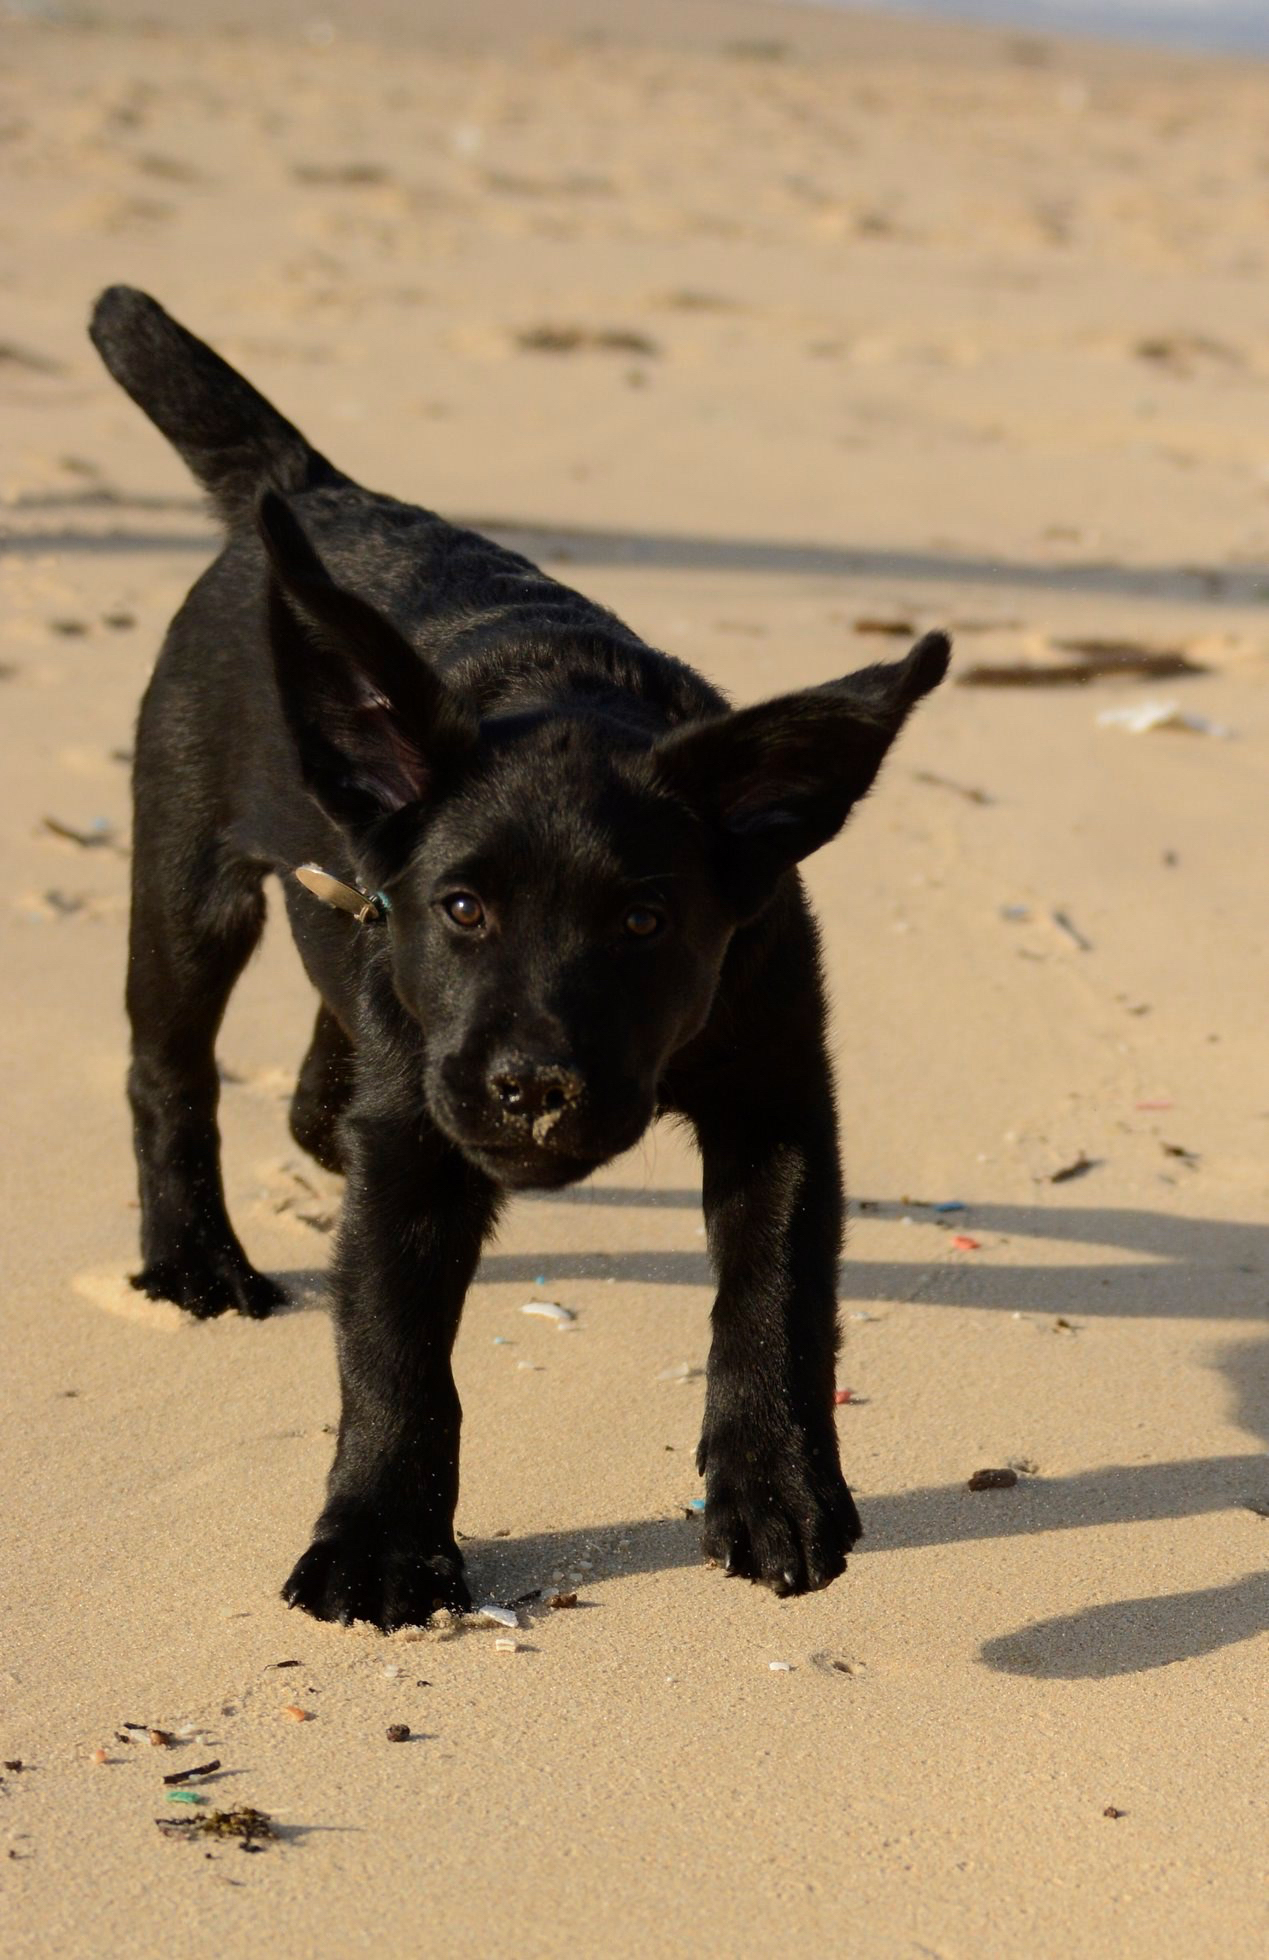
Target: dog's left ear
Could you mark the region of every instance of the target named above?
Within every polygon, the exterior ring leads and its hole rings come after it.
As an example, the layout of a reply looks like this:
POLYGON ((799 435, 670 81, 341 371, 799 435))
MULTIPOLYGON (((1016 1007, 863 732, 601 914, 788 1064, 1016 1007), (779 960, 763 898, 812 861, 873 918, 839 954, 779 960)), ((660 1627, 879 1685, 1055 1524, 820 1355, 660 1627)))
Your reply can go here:
POLYGON ((901 662, 876 665, 821 686, 785 696, 675 732, 657 745, 652 755, 660 777, 721 835, 723 877, 740 918, 751 917, 766 902, 779 876, 838 834, 854 804, 871 789, 884 757, 914 705, 944 679, 950 658, 950 640, 941 633, 925 636, 901 662))
POLYGON ((444 775, 475 742, 476 719, 433 669, 376 607, 334 582, 285 499, 270 490, 261 498, 256 519, 270 565, 269 634, 280 698, 308 789, 359 848, 383 821, 408 806, 426 802, 444 775))

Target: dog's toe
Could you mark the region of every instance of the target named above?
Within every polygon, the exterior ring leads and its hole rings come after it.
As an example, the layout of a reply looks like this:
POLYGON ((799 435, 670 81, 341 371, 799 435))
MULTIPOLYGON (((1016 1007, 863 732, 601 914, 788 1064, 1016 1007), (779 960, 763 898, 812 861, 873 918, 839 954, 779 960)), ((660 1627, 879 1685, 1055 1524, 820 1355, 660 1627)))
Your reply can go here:
POLYGON ((234 1303, 222 1290, 209 1287, 201 1282, 185 1267, 172 1262, 157 1262, 130 1276, 130 1285, 151 1299, 170 1301, 198 1319, 214 1318, 229 1310, 234 1303))

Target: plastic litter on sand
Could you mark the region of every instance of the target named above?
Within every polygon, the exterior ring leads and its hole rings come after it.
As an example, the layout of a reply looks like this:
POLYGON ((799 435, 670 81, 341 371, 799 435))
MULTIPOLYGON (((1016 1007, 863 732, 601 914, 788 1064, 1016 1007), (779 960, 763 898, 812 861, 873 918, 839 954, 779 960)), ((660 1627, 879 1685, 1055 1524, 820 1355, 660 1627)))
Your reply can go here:
POLYGON ((520 1308, 523 1314, 549 1319, 561 1326, 573 1323, 576 1318, 574 1311, 556 1302, 542 1301, 529 1301, 520 1308))
POLYGON ((660 1371, 655 1379, 662 1381, 686 1381, 703 1374, 703 1369, 684 1360, 660 1371))
POLYGON ((773 1672, 788 1673, 792 1671, 792 1664, 784 1660, 773 1660, 768 1663, 768 1670, 773 1672))
POLYGON ((975 1251, 981 1248, 980 1242, 968 1235, 962 1234, 956 1234, 950 1240, 951 1246, 955 1249, 962 1251, 975 1251))
POLYGON ((1163 729, 1202 734, 1222 739, 1232 739, 1232 729, 1201 715, 1181 709, 1175 701, 1153 700, 1146 702, 1102 710, 1096 717, 1097 726, 1122 728, 1125 732, 1139 734, 1163 729))
POLYGON ((500 1637, 494 1643, 496 1651, 505 1652, 518 1652, 518 1643, 511 1638, 500 1637))

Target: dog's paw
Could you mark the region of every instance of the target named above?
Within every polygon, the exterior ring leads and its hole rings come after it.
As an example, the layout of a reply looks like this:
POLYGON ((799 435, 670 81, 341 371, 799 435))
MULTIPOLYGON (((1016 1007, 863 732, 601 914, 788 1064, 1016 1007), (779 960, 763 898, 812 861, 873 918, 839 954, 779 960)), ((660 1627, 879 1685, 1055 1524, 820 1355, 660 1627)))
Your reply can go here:
POLYGON ((775 1463, 720 1451, 703 1442, 700 1461, 708 1482, 702 1552, 731 1575, 743 1576, 766 1585, 781 1597, 824 1588, 845 1570, 847 1555, 863 1531, 854 1501, 835 1461, 815 1463, 801 1450, 781 1452, 775 1463))
POLYGON ((207 1254, 154 1261, 129 1279, 132 1286, 152 1299, 168 1299, 198 1319, 212 1318, 232 1309, 255 1320, 268 1317, 276 1307, 286 1304, 287 1294, 277 1282, 255 1270, 244 1257, 227 1251, 219 1254, 207 1254))
POLYGON ((387 1634, 403 1626, 422 1626, 439 1607, 466 1613, 472 1603, 463 1575, 463 1559, 455 1544, 428 1547, 380 1535, 373 1526, 347 1525, 329 1535, 319 1536, 299 1560, 283 1588, 282 1598, 317 1618, 346 1624, 365 1620, 387 1634))

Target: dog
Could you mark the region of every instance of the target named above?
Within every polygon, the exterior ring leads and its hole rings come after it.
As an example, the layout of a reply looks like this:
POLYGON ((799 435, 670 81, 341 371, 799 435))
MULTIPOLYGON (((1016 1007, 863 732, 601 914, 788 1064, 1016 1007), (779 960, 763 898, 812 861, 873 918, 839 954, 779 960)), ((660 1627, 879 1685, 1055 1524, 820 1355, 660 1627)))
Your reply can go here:
POLYGON ((318 1618, 392 1629, 471 1604, 454 1535, 461 1417, 450 1353, 481 1250, 512 1193, 569 1186, 633 1145, 660 1112, 686 1119, 700 1146, 708 1243, 717 1283, 698 1469, 705 1479, 704 1556, 785 1596, 828 1585, 862 1529, 839 1463, 833 1409, 843 1197, 818 935, 795 867, 840 832, 915 704, 945 677, 950 641, 928 634, 904 658, 733 712, 715 687, 525 559, 428 511, 361 488, 326 460, 253 387, 142 292, 113 286, 97 302, 89 332, 108 370, 184 458, 228 531, 226 544, 174 617, 140 708, 134 762, 135 821, 127 998, 143 1265, 132 1284, 201 1318, 231 1309, 263 1319, 285 1296, 251 1265, 227 1217, 220 1167, 214 1042, 229 995, 263 928, 265 877, 279 875, 292 930, 320 1004, 289 1115, 296 1142, 347 1184, 330 1278, 343 1406, 325 1505, 282 1596, 318 1618))

